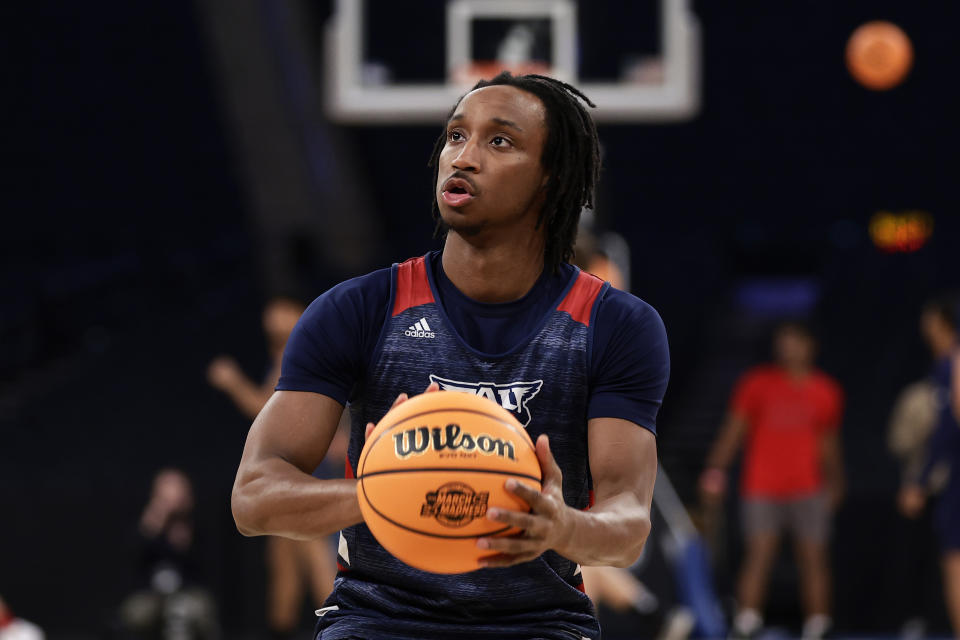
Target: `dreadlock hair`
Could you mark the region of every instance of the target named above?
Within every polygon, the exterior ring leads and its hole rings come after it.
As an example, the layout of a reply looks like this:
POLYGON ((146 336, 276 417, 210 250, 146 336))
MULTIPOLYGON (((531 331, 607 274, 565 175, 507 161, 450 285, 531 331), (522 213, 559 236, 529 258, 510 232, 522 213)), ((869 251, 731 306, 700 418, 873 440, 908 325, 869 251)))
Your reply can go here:
MULTIPOLYGON (((601 161, 596 126, 582 103, 594 108, 595 104, 581 92, 570 84, 546 76, 533 74, 515 76, 505 70, 490 80, 479 80, 469 92, 488 86, 503 85, 515 87, 539 97, 545 108, 547 135, 540 161, 549 176, 544 203, 537 222, 537 227, 544 226, 546 239, 544 265, 555 273, 561 262, 567 262, 574 256, 574 247, 580 214, 583 207, 593 207, 595 190, 599 177, 601 161)), ((444 130, 436 141, 429 164, 433 171, 433 195, 437 188, 440 155, 446 143, 446 121, 444 130)), ((448 229, 442 218, 434 195, 432 208, 436 237, 444 237, 448 229)), ((464 94, 447 115, 447 120, 452 117, 464 94)))

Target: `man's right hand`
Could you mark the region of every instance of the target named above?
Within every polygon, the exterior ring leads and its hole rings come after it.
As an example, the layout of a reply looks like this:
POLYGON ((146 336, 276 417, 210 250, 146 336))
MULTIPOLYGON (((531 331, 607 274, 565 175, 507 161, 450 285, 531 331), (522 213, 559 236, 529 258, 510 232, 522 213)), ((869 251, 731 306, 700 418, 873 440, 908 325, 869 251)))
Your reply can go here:
POLYGON ((207 378, 209 383, 214 387, 223 391, 227 391, 237 386, 239 380, 243 380, 245 376, 238 363, 232 358, 228 356, 219 356, 210 363, 207 370, 207 378))
POLYGON ((926 503, 927 497, 926 492, 920 485, 910 484, 901 488, 897 500, 899 509, 904 516, 911 519, 915 519, 921 514, 926 503))
POLYGON ((712 504, 720 502, 725 495, 727 487, 727 471, 716 467, 708 467, 702 473, 699 479, 699 487, 702 499, 705 503, 712 504))

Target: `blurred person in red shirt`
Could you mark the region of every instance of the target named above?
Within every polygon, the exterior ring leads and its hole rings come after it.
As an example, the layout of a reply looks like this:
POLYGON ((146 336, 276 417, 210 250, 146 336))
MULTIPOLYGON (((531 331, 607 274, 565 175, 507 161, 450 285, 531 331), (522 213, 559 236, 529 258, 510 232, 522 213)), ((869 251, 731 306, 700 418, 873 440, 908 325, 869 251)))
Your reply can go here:
POLYGON ((805 324, 790 321, 777 326, 773 342, 775 363, 754 367, 741 378, 734 391, 730 411, 711 450, 699 484, 705 501, 717 503, 726 493, 727 471, 743 441, 744 445, 741 485, 741 514, 746 550, 737 585, 738 611, 733 622, 735 637, 753 637, 763 626, 762 612, 769 575, 778 551, 781 535, 786 531, 792 535, 800 578, 801 600, 806 617, 803 630, 803 638, 821 638, 830 627, 830 572, 827 548, 832 513, 843 498, 844 480, 839 431, 843 408, 843 392, 838 383, 814 366, 818 342, 805 324))

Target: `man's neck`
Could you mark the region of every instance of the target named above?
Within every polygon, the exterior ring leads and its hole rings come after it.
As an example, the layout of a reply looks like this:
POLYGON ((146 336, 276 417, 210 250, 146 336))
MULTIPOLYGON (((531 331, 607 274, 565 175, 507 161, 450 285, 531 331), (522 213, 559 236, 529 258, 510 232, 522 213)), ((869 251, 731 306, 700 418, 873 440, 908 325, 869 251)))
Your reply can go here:
POLYGON ((485 246, 472 243, 452 230, 447 236, 442 255, 442 267, 447 277, 460 292, 475 301, 487 303, 502 303, 519 299, 532 289, 542 273, 544 266, 544 240, 542 234, 525 237, 518 237, 509 242, 485 246))
POLYGON ((802 380, 811 374, 813 369, 812 365, 788 365, 782 364, 781 366, 788 376, 790 378, 794 380, 802 380))
POLYGON ((934 357, 938 360, 949 357, 957 348, 957 341, 955 337, 948 338, 950 339, 945 338, 938 343, 933 349, 934 357))

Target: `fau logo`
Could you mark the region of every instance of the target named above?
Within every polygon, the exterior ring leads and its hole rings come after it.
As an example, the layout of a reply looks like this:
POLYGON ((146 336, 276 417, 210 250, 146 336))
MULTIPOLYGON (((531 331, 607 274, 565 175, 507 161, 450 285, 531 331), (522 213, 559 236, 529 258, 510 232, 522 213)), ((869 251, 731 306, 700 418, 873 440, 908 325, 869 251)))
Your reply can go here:
POLYGON ((464 382, 446 379, 432 374, 428 377, 431 382, 436 382, 442 390, 472 393, 479 396, 485 397, 496 402, 505 409, 511 412, 524 427, 528 426, 531 420, 528 404, 539 392, 543 384, 542 380, 526 382, 519 381, 501 385, 496 383, 480 382, 464 382))

